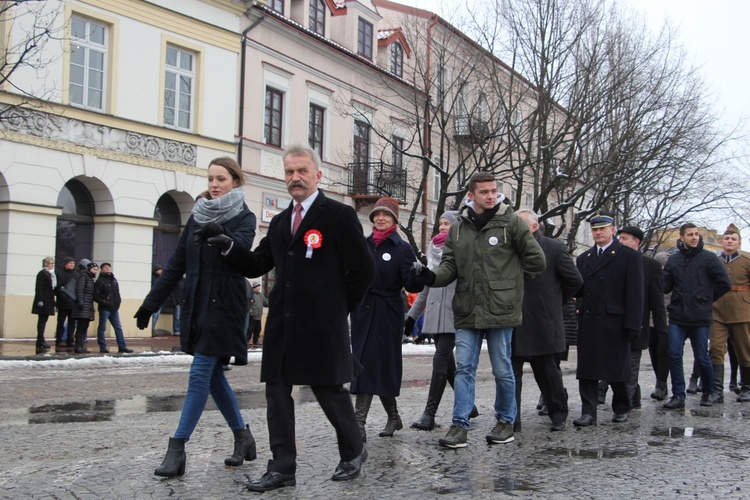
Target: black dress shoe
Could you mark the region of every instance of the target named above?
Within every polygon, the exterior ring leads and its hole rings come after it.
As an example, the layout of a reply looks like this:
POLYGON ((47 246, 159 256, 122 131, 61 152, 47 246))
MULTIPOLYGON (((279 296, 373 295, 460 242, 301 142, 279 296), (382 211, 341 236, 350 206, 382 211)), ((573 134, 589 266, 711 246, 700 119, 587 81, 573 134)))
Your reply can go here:
POLYGON ((124 348, 118 349, 118 352, 121 353, 132 353, 134 352, 133 349, 127 348, 128 347, 124 348))
POLYGON ((553 423, 550 428, 551 431, 563 431, 566 427, 566 423, 567 422, 563 421, 559 423, 553 423))
POLYGON ((573 422, 574 426, 580 427, 584 427, 594 425, 596 425, 597 419, 589 414, 583 414, 581 417, 573 422))
POLYGON ((102 349, 100 349, 100 353, 106 354, 110 352, 108 349, 104 348, 102 349))
POLYGON ((618 413, 613 416, 612 421, 613 422, 618 423, 622 423, 627 421, 628 419, 628 414, 626 413, 618 413))
POLYGON ((259 479, 248 482, 245 485, 248 490, 262 492, 286 486, 296 486, 296 481, 295 474, 288 474, 272 471, 268 471, 259 479))
POLYGON ((685 405, 684 400, 676 396, 673 396, 667 403, 663 404, 663 407, 669 409, 675 409, 684 408, 685 405))
POLYGON ((332 481, 345 481, 354 479, 359 476, 362 465, 366 460, 368 456, 367 449, 363 446, 362 451, 359 456, 349 461, 340 461, 332 477, 332 481))

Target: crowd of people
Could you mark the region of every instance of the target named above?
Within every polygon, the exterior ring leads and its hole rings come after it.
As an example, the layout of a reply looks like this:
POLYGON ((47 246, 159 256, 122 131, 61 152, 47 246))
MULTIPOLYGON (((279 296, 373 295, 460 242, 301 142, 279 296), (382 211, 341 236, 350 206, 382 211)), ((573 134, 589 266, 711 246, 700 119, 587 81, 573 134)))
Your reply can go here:
MULTIPOLYGON (((379 198, 368 216, 373 228, 366 238, 355 209, 327 197, 317 188, 322 176, 318 154, 308 146, 292 145, 283 152, 284 177, 292 203, 272 220, 266 235, 252 251, 257 219, 244 202, 244 175, 232 158, 217 158, 208 165, 208 189, 199 196, 176 249, 135 316, 138 328, 145 330, 167 300, 178 292, 181 308, 174 314, 182 350, 193 356, 185 400, 178 424, 155 475, 173 477, 186 473, 187 444, 211 395, 233 433, 235 449, 223 463, 234 467, 257 457, 255 440, 223 371, 228 364, 246 365, 248 349, 256 346, 263 307, 268 306, 260 380, 265 384, 270 458, 264 475, 245 484, 250 491, 265 491, 296 484, 297 455, 292 386, 308 384, 335 431, 340 458, 331 480, 355 480, 368 457, 366 423, 373 397, 377 394, 388 417, 379 437, 390 437, 404 426, 397 405, 402 379, 402 340, 420 320, 421 335, 435 338, 433 365, 424 413, 411 427, 426 431, 434 430, 436 413, 447 384, 453 388, 452 422, 439 447, 467 448, 472 417, 476 417, 475 384, 480 355, 485 341, 495 383, 494 426, 484 435, 488 444, 509 444, 522 429, 520 413, 523 366, 528 361, 541 394, 537 408, 550 419, 550 431, 565 431, 570 406, 560 367, 570 345, 576 345, 581 415, 572 422, 577 428, 598 425, 597 407, 612 388, 613 423, 627 422, 630 411, 641 406, 639 375, 642 351, 648 349, 657 382, 650 397, 661 402, 669 396, 667 380, 671 376, 671 397, 663 406, 668 409, 684 408, 686 390, 682 359, 685 340, 690 339, 701 383, 701 407, 724 403, 724 358, 728 351, 735 354, 740 375, 735 383, 738 402, 750 402, 750 259, 739 253, 741 234, 733 223, 724 231, 720 256, 706 250, 695 223, 682 224, 676 251, 645 258, 639 251, 645 233, 635 225, 616 228, 614 214, 599 211, 588 219, 594 245, 573 260, 562 243, 546 236, 536 214, 530 210, 514 211, 490 172, 478 172, 469 179, 466 204, 441 216, 424 265, 398 233, 399 202, 391 197, 379 198), (258 282, 247 282, 273 271, 276 282, 267 300, 258 282), (403 292, 419 293, 404 315, 403 292)), ((44 349, 44 324, 58 307, 57 346, 84 352, 87 326, 94 318, 94 301, 99 305, 100 323, 97 337, 101 352, 108 352, 103 332, 108 321, 114 326, 119 352, 127 352, 119 317, 120 293, 109 262, 99 266, 84 259, 75 275, 71 258, 56 275, 53 258, 46 258, 38 277, 33 313, 39 315, 37 347, 44 349)))

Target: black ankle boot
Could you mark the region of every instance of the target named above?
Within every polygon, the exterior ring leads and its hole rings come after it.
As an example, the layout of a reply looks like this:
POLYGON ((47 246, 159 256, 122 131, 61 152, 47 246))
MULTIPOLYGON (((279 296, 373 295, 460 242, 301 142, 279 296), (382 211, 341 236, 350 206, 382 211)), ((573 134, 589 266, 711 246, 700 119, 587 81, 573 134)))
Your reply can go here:
POLYGON ((435 426, 435 422, 434 418, 442 397, 447 381, 447 375, 435 372, 432 373, 427 402, 423 415, 410 426, 413 428, 424 430, 433 430, 435 426))
POLYGON ((366 433, 365 426, 371 403, 373 396, 372 394, 358 393, 355 400, 355 416, 357 420, 360 432, 363 442, 366 442, 366 433))
POLYGON ((185 445, 186 439, 169 438, 169 443, 167 453, 161 465, 155 470, 154 474, 158 476, 168 477, 181 476, 185 474, 186 460, 185 445))
POLYGON ((234 451, 232 456, 225 459, 224 463, 228 466, 241 466, 245 460, 251 461, 257 458, 256 443, 247 424, 245 428, 238 430, 233 430, 234 436, 234 451))
POLYGON ((398 412, 396 398, 394 397, 382 397, 381 395, 380 399, 388 415, 388 419, 385 427, 379 434, 380 437, 392 437, 395 431, 404 428, 398 412))

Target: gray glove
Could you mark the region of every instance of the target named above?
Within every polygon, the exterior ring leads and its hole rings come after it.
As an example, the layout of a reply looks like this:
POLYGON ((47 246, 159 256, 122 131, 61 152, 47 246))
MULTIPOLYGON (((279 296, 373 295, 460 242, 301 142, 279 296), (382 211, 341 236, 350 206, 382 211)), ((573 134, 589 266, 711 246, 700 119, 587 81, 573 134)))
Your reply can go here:
POLYGON ((44 305, 45 304, 41 301, 40 300, 37 304, 38 307, 43 307, 44 305))
POLYGON ((425 285, 430 286, 434 284, 436 278, 434 273, 426 266, 419 261, 415 261, 412 265, 411 270, 412 274, 414 274, 419 281, 425 285))
POLYGON ((224 228, 220 224, 213 222, 208 222, 195 230, 194 235, 194 240, 197 246, 198 245, 203 242, 208 240, 210 238, 224 233, 224 228))
POLYGON ((207 243, 212 246, 218 249, 222 252, 227 252, 231 247, 234 241, 229 236, 222 234, 208 238, 207 243))

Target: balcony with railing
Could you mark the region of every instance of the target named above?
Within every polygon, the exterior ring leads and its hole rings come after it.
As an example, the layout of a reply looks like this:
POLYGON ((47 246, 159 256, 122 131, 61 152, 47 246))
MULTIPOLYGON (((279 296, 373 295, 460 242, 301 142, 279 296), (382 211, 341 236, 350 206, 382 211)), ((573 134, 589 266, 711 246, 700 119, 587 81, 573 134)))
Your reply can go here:
POLYGON ((378 198, 385 196, 391 197, 400 201, 404 201, 406 197, 406 172, 404 168, 379 162, 361 162, 349 164, 348 194, 355 199, 358 206, 365 205, 378 198))
POLYGON ((458 139, 463 139, 475 142, 480 142, 486 140, 489 135, 489 127, 487 121, 473 117, 470 115, 459 115, 455 117, 454 124, 454 136, 458 139))

